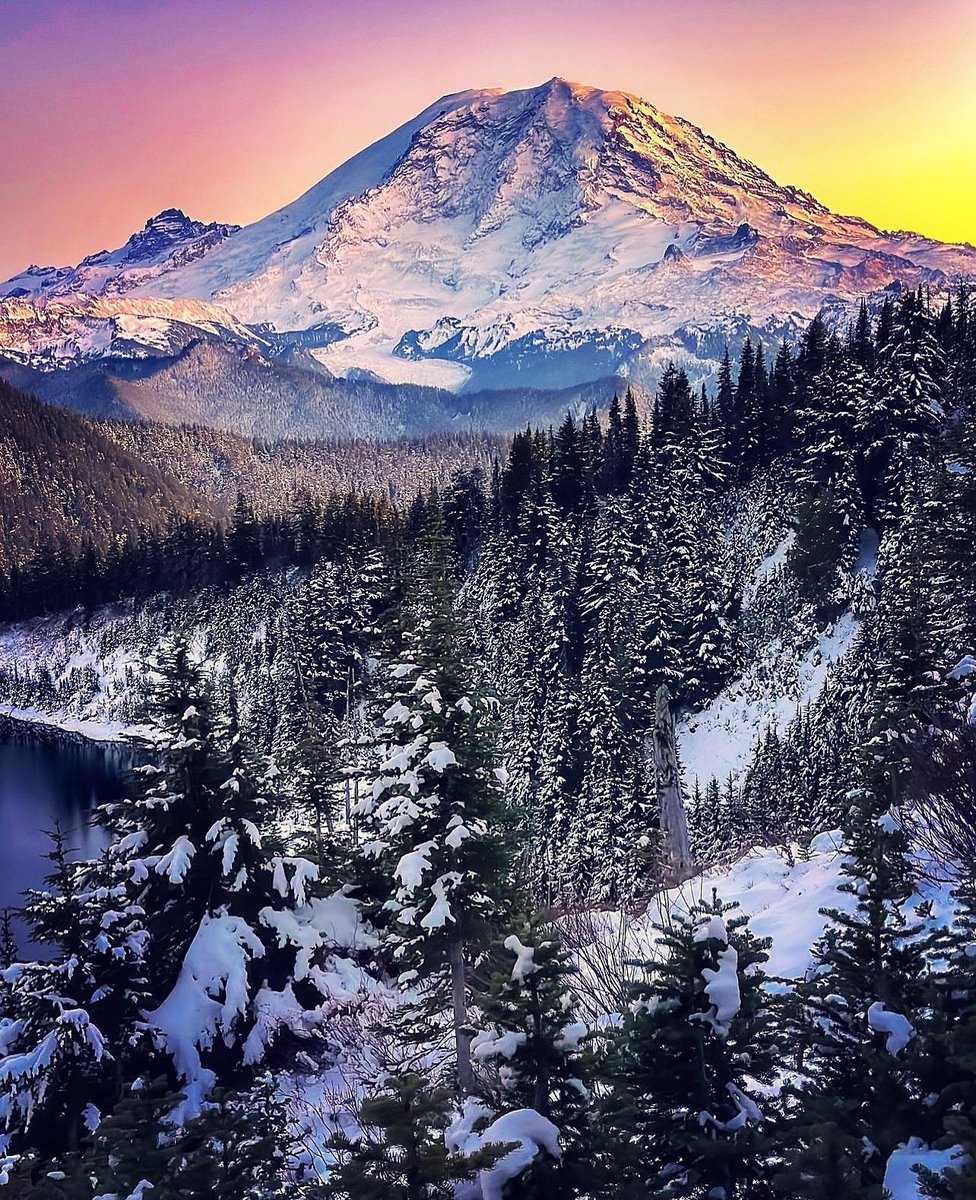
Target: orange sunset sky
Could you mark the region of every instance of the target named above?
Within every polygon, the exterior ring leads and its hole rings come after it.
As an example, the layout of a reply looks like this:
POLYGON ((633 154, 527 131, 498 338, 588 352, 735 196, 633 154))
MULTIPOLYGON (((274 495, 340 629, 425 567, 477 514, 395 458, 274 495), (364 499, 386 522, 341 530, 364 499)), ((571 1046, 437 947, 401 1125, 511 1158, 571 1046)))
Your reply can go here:
POLYGON ((72 3, 0 0, 0 279, 33 262, 61 265, 101 248, 116 246, 158 210, 176 205, 198 219, 249 222, 288 202, 350 155, 446 93, 472 87, 525 87, 558 75, 599 87, 635 92, 666 111, 686 116, 782 181, 805 188, 836 210, 857 213, 886 228, 908 228, 947 240, 976 241, 976 4, 973 0, 535 0, 192 0, 88 0, 72 3))

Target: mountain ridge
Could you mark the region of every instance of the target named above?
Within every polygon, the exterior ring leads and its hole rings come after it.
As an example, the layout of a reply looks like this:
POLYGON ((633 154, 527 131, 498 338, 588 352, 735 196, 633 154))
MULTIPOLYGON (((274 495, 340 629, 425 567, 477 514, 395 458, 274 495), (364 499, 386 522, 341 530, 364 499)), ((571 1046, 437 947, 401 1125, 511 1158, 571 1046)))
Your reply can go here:
MULTIPOLYGON (((689 121, 665 113, 631 93, 597 89, 556 77, 535 88, 470 90, 447 95, 332 171, 293 202, 240 230, 187 234, 179 262, 169 253, 146 269, 120 268, 118 282, 96 279, 106 297, 114 292, 134 313, 104 312, 104 324, 86 336, 57 336, 45 295, 23 299, 21 342, 6 331, 11 301, 0 300, 0 353, 49 369, 110 353, 154 354, 175 341, 155 320, 193 327, 205 305, 210 336, 231 336, 273 356, 299 344, 334 376, 436 386, 454 391, 571 384, 619 372, 649 386, 669 357, 687 361, 697 377, 713 371, 716 357, 695 352, 700 333, 734 342, 753 329, 771 343, 782 342, 823 307, 838 314, 858 299, 918 286, 938 289, 976 271, 976 250, 905 233, 885 233, 860 217, 837 215, 803 189, 782 184, 689 121)), ((69 308, 84 296, 57 295, 69 308)))

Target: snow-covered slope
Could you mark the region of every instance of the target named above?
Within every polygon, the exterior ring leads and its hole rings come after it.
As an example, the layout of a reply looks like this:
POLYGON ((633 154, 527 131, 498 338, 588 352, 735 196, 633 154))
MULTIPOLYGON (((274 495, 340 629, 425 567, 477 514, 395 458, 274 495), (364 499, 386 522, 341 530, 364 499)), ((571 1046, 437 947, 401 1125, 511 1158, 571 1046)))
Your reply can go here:
POLYGON ((193 300, 170 300, 153 298, 77 295, 63 298, 55 297, 38 302, 14 298, 0 299, 0 357, 42 370, 61 369, 109 357, 136 359, 172 356, 199 340, 242 343, 256 347, 262 345, 252 332, 218 304, 193 300))
MULTIPOLYGON (((424 364, 423 380, 452 388, 597 378, 625 368, 638 375, 651 373, 664 353, 715 358, 715 345, 750 330, 771 338, 792 334, 822 306, 833 307, 892 285, 939 284, 976 270, 976 249, 942 244, 910 234, 884 234, 863 220, 835 215, 808 194, 777 182, 690 123, 623 92, 603 91, 554 79, 539 87, 511 92, 469 91, 444 98, 334 171, 292 204, 231 235, 202 232, 171 255, 106 279, 131 249, 91 261, 54 283, 26 288, 33 295, 63 295, 64 288, 219 303, 240 321, 286 340, 300 333, 302 343, 337 375, 367 370, 382 378, 404 380, 424 364)), ((24 275, 0 290, 24 289, 24 275)))

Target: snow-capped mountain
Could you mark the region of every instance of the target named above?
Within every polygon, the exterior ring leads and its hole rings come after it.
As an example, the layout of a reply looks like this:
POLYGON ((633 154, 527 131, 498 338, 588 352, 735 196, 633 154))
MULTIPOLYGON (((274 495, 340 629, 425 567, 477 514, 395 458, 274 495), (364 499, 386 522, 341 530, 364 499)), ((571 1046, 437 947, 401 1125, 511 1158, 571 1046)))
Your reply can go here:
MULTIPOLYGON (((45 297, 73 292, 126 292, 127 297, 171 301, 174 320, 187 300, 214 303, 278 348, 297 341, 337 376, 369 373, 386 381, 435 383, 447 387, 562 386, 621 372, 648 380, 670 356, 715 361, 726 338, 734 343, 748 331, 773 340, 793 334, 822 307, 843 310, 851 300, 892 286, 941 285, 960 275, 976 274, 976 250, 905 233, 885 234, 861 219, 835 215, 807 193, 781 184, 687 121, 664 114, 636 96, 552 80, 538 88, 510 92, 474 91, 448 96, 338 168, 290 205, 237 232, 203 232, 186 242, 178 236, 135 267, 94 257, 65 278, 28 289, 21 275, 0 290, 24 289, 39 299, 37 349, 18 347, 18 358, 50 362, 105 352, 89 346, 77 352, 53 346, 43 331, 45 297)), ((150 226, 111 257, 130 255, 136 238, 154 246, 150 226)), ((7 344, 0 301, 0 353, 7 344)))
POLYGON ((25 299, 62 298, 79 294, 94 295, 116 295, 150 283, 162 274, 200 258, 237 230, 240 226, 218 223, 206 224, 190 219, 180 209, 167 209, 148 220, 144 228, 132 235, 122 247, 89 255, 75 267, 32 266, 0 285, 0 296, 25 299))

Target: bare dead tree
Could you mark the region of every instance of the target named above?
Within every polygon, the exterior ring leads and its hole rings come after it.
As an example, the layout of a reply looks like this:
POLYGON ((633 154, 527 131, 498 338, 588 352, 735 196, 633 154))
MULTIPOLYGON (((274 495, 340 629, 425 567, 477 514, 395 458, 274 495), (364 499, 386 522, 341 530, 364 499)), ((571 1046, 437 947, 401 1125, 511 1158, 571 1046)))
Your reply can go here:
POLYGON ((694 874, 695 868, 690 846, 687 822, 681 790, 681 782, 676 753, 674 723, 670 708, 670 696, 666 686, 662 685, 657 689, 655 700, 655 721, 650 740, 655 771, 657 799, 662 837, 662 850, 665 882, 672 884, 680 883, 694 874))
POLYGON ((555 922, 562 946, 572 954, 579 969, 573 980, 573 989, 579 998, 581 1015, 588 1021, 596 1021, 607 1013, 620 1012, 626 1001, 628 980, 627 957, 627 944, 630 919, 625 911, 615 912, 576 907, 563 911, 555 922))
POLYGON ((949 880, 961 871, 976 871, 976 726, 965 721, 946 729, 931 732, 912 746, 910 754, 911 766, 905 791, 905 807, 903 818, 917 841, 930 855, 935 872, 949 880))

